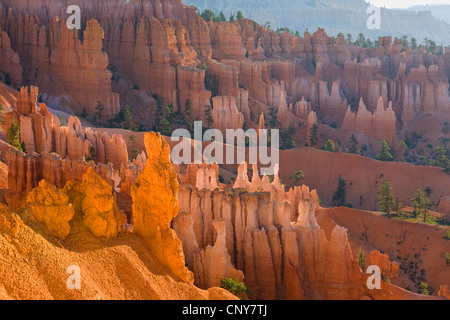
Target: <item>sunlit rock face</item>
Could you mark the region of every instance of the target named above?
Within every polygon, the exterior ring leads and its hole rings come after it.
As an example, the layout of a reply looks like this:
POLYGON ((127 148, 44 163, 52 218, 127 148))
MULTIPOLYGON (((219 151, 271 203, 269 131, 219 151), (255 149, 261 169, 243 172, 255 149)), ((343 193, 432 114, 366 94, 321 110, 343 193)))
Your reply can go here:
POLYGON ((81 214, 84 226, 96 237, 104 237, 109 238, 116 237, 121 227, 121 220, 111 186, 91 167, 87 171, 83 177, 81 182, 69 181, 63 189, 69 196, 71 203, 73 203, 75 210, 81 214))
POLYGON ((175 171, 170 161, 170 149, 168 143, 158 134, 148 132, 145 136, 145 142, 148 158, 144 169, 142 173, 138 178, 131 192, 133 203, 134 231, 143 237, 148 244, 151 251, 162 263, 169 268, 176 277, 186 282, 193 283, 193 275, 185 266, 184 255, 181 241, 170 227, 171 220, 178 215, 179 209, 177 196, 179 187, 175 171))
POLYGON ((69 196, 44 180, 42 180, 37 188, 28 194, 27 199, 27 204, 36 220, 43 223, 46 227, 49 233, 50 234, 62 240, 64 240, 69 234, 71 229, 69 222, 73 217, 75 213, 73 206, 69 201, 69 196))

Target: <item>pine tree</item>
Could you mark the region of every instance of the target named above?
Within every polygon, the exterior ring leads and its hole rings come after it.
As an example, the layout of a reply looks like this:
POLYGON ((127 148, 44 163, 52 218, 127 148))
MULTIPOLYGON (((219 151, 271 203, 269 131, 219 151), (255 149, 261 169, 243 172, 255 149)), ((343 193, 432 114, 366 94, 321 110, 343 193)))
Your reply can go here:
POLYGON ((450 142, 449 133, 450 135, 450 124, 449 122, 445 122, 443 127, 442 129, 443 137, 439 138, 439 143, 441 143, 444 147, 445 151, 448 152, 448 145, 450 142))
POLYGON ((192 129, 193 124, 192 121, 192 109, 191 104, 189 99, 187 99, 185 105, 185 121, 187 125, 189 131, 193 130, 192 129))
POLYGON ((418 48, 417 39, 415 38, 411 38, 411 48, 414 50, 418 48))
POLYGON ((170 136, 172 133, 172 127, 169 121, 165 118, 161 120, 159 124, 160 133, 165 136, 170 136))
POLYGON ((332 152, 336 152, 336 146, 333 140, 329 139, 324 143, 324 145, 322 149, 325 151, 332 152))
POLYGON ((269 121, 268 121, 271 128, 276 128, 280 126, 280 122, 278 120, 278 109, 276 108, 270 108, 269 111, 269 117, 270 115, 269 121))
POLYGON ((206 128, 211 128, 214 123, 214 121, 212 117, 212 109, 211 105, 207 105, 206 107, 205 105, 205 112, 204 110, 205 116, 205 122, 206 128))
POLYGON ((389 181, 386 181, 383 185, 381 190, 378 192, 379 200, 378 204, 381 211, 387 213, 389 217, 390 215, 393 210, 395 206, 395 202, 392 187, 389 181))
POLYGON ((210 10, 205 10, 201 13, 201 17, 207 22, 212 21, 210 20, 214 20, 214 13, 210 10))
POLYGON ((6 73, 5 78, 5 83, 6 85, 11 86, 12 84, 12 80, 10 74, 11 73, 6 73))
POLYGON ((433 163, 433 165, 443 168, 445 173, 450 174, 450 159, 448 158, 446 150, 443 148, 438 147, 437 149, 436 147, 436 159, 433 163))
POLYGON ((294 174, 289 177, 289 179, 295 180, 294 185, 294 187, 297 183, 299 181, 303 179, 304 179, 304 175, 303 171, 296 171, 294 174))
POLYGON ((8 143, 19 150, 23 152, 25 152, 24 151, 20 142, 20 126, 18 121, 16 118, 12 118, 11 121, 11 125, 8 132, 8 143))
POLYGON ((338 182, 338 186, 336 191, 335 192, 332 200, 333 200, 336 206, 345 206, 346 202, 346 190, 345 192, 346 181, 341 177, 343 176, 339 175, 338 182))
POLYGON ((159 125, 161 121, 164 117, 163 111, 163 107, 162 103, 158 97, 157 102, 157 103, 155 115, 155 130, 159 130, 159 125))
POLYGON ((316 124, 313 124, 312 128, 311 129, 311 136, 310 138, 311 146, 315 146, 317 144, 318 140, 318 128, 316 124))
POLYGON ((428 286, 426 283, 422 282, 420 286, 420 288, 419 293, 423 295, 427 296, 429 295, 428 286))
POLYGON ((414 217, 418 217, 417 216, 420 212, 421 204, 423 200, 424 195, 422 191, 423 190, 417 190, 412 200, 412 206, 414 210, 414 217))
POLYGON ((221 11, 219 14, 219 21, 223 22, 227 21, 226 20, 225 14, 221 11))
POLYGON ((412 206, 414 209, 414 215, 416 218, 418 214, 423 214, 423 219, 424 223, 426 223, 428 211, 432 204, 428 197, 425 196, 424 192, 420 189, 418 190, 417 190, 412 201, 413 202, 412 206))
POLYGON ((399 44, 403 46, 404 48, 408 48, 409 46, 408 38, 405 34, 405 36, 402 36, 399 40, 399 44))
POLYGON ((352 133, 351 141, 351 145, 349 149, 349 153, 355 154, 359 154, 361 153, 359 149, 358 151, 358 142, 355 135, 353 134, 352 133))
POLYGON ((378 154, 376 157, 377 160, 384 161, 393 161, 393 157, 391 153, 391 149, 388 144, 387 141, 383 140, 381 143, 380 147, 378 150, 378 154))
POLYGON ((244 18, 243 13, 240 11, 238 11, 236 17, 236 19, 240 21, 241 20, 244 18))
POLYGON ((349 44, 353 44, 352 40, 352 36, 349 32, 348 34, 347 37, 347 43, 349 44))
POLYGON ((362 271, 364 272, 365 270, 366 257, 365 253, 361 247, 360 246, 358 253, 357 262, 362 271))
POLYGON ((60 126, 63 127, 63 126, 67 126, 67 121, 65 117, 63 116, 61 116, 60 119, 60 126))

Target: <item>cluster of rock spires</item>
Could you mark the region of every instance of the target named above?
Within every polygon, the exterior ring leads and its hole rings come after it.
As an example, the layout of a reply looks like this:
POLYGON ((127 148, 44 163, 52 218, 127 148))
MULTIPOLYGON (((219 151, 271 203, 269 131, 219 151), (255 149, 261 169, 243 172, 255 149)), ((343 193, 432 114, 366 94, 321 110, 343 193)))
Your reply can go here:
POLYGON ((296 187, 288 192, 284 190, 276 173, 272 183, 266 175, 262 180, 257 173, 257 167, 253 165, 253 180, 249 181, 247 175, 247 164, 240 165, 238 176, 232 189, 225 190, 216 181, 218 172, 207 166, 191 168, 185 179, 189 181, 196 170, 197 187, 187 184, 181 184, 179 193, 180 213, 174 220, 173 226, 183 244, 187 265, 194 273, 196 285, 205 288, 218 285, 223 278, 232 278, 245 279, 246 284, 254 294, 254 299, 359 299, 365 296, 388 299, 392 295, 386 287, 376 293, 370 292, 365 285, 367 278, 353 259, 345 228, 337 226, 332 233, 331 239, 327 239, 324 232, 319 226, 315 218, 316 210, 319 206, 317 193, 305 186, 296 187), (206 185, 203 181, 206 175, 212 181, 206 185))
POLYGON ((10 73, 14 85, 34 84, 40 87, 45 101, 51 105, 98 117, 101 122, 110 119, 119 111, 119 96, 111 91, 111 68, 116 69, 121 78, 145 91, 155 94, 167 104, 172 103, 175 111, 185 112, 186 100, 190 100, 192 118, 205 119, 204 107, 212 104, 215 126, 219 128, 242 128, 245 122, 249 128, 257 125, 250 112, 249 103, 278 109, 278 119, 284 127, 297 123, 299 119, 312 119, 316 116, 318 120, 379 139, 395 141, 397 129, 405 128, 424 112, 438 112, 448 115, 450 102, 449 89, 450 55, 432 56, 423 50, 415 51, 403 48, 397 39, 379 38, 379 48, 365 49, 346 44, 343 38, 328 37, 322 28, 312 35, 307 31, 302 39, 286 33, 276 33, 245 19, 231 23, 202 21, 193 7, 184 5, 180 0, 115 1, 99 4, 92 0, 77 1, 83 13, 83 34, 65 28, 65 1, 57 0, 15 2, 2 0, 0 4, 1 50, 2 59, 0 70, 10 73), (298 103, 309 102, 311 106, 308 115, 298 111, 298 103), (205 87, 205 77, 210 86, 205 87))
MULTIPOLYGON (((116 237, 121 230, 134 232, 142 237, 150 252, 178 279, 205 289, 220 286, 220 280, 226 278, 241 279, 254 292, 253 299, 385 299, 398 298, 400 293, 384 282, 381 290, 368 290, 366 283, 368 276, 359 267, 352 255, 346 229, 336 225, 329 240, 315 219, 319 206, 319 199, 315 190, 311 191, 306 186, 296 187, 286 192, 279 178, 277 167, 272 181, 265 175, 262 179, 258 174, 258 167, 253 165, 251 182, 248 177, 247 163, 240 164, 234 185, 227 186, 218 181, 219 165, 188 165, 184 174, 170 162, 171 149, 165 139, 158 134, 149 133, 145 135, 146 152, 130 163, 122 136, 111 137, 82 127, 77 117, 71 118, 68 127, 60 126, 57 118, 44 105, 37 102, 37 88, 21 88, 14 111, 7 115, 9 126, 14 116, 21 124, 21 141, 33 151, 27 154, 11 148, 7 155, 10 190, 4 197, 12 207, 21 208, 45 227, 50 235, 63 240, 71 233, 72 221, 79 221, 95 237, 116 237), (70 151, 72 147, 86 145, 100 154, 104 147, 99 141, 109 144, 116 140, 115 152, 106 152, 103 157, 95 157, 86 163, 86 153, 70 151), (131 198, 133 204, 130 215, 118 209, 116 198, 120 196, 131 198)), ((398 264, 390 262, 387 256, 373 250, 368 261, 381 267, 384 279, 394 279, 398 272, 398 264)))
POLYGON ((122 179, 128 187, 128 195, 130 183, 126 183, 129 168, 135 165, 143 167, 145 160, 145 154, 138 157, 134 164, 129 162, 126 142, 121 135, 112 135, 96 132, 89 128, 82 128, 80 121, 76 116, 69 117, 67 126, 61 126, 60 119, 49 111, 44 103, 37 104, 38 89, 34 87, 29 88, 23 87, 18 96, 15 109, 5 115, 6 121, 6 130, 9 134, 12 124, 17 123, 20 127, 20 141, 26 152, 21 152, 13 148, 7 151, 6 157, 9 173, 8 177, 9 189, 7 197, 11 198, 11 206, 18 195, 27 193, 37 187, 42 178, 61 188, 69 181, 81 177, 90 166, 95 166, 97 171, 116 189, 122 179), (86 163, 87 158, 92 164, 86 163))

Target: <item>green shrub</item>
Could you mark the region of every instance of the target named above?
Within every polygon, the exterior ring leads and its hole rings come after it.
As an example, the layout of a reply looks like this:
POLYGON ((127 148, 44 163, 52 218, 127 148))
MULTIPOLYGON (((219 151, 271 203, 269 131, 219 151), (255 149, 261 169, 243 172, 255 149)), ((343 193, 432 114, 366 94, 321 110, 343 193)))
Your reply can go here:
POLYGON ((247 290, 247 288, 244 283, 243 283, 238 279, 233 280, 232 278, 221 279, 221 288, 222 288, 228 291, 234 295, 242 299, 246 296, 247 290))
POLYGON ((12 117, 11 121, 11 125, 8 132, 8 143, 19 150, 23 152, 24 152, 24 150, 23 146, 20 142, 20 125, 17 119, 12 117))
POLYGON ((358 253, 358 259, 357 259, 359 267, 364 271, 365 269, 366 257, 364 252, 362 248, 360 246, 358 253))
POLYGON ((132 160, 136 159, 139 155, 140 152, 139 149, 135 148, 134 147, 131 151, 132 156, 132 160))
POLYGON ((420 286, 420 288, 419 293, 423 295, 427 296, 429 295, 428 286, 426 283, 422 282, 420 286))
POLYGON ((90 146, 89 149, 89 155, 87 159, 85 160, 90 161, 94 161, 96 159, 97 155, 96 149, 92 146, 90 146))

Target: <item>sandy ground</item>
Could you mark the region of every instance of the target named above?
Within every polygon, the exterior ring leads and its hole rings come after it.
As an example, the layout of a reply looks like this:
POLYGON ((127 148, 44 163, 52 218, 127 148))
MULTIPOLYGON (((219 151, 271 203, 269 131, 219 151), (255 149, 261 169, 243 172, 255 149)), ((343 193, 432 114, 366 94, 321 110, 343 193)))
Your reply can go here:
MULTIPOLYGON (((32 224, 33 228, 22 225, 21 221, 14 213, 6 212, 5 206, 0 206, 0 299, 154 299, 172 300, 177 299, 214 299, 223 297, 223 292, 210 293, 188 284, 175 281, 169 271, 151 256, 138 236, 128 233, 121 233, 117 239, 110 240, 94 238, 86 229, 76 222, 72 222, 72 233, 64 242, 59 242, 43 233, 38 226, 32 224), (69 266, 77 265, 81 271, 81 290, 68 290, 67 281, 71 275, 66 272, 69 266)), ((224 295, 229 298, 233 296, 224 295)))

